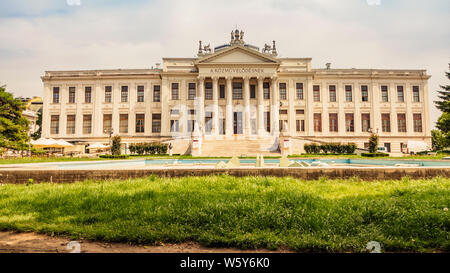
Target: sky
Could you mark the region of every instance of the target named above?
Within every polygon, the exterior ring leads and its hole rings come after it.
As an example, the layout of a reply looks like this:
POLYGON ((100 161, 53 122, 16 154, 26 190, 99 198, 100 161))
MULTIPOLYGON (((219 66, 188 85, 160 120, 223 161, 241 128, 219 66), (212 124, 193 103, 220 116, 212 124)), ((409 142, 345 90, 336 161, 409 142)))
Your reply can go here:
POLYGON ((195 57, 199 39, 213 47, 229 42, 230 31, 237 27, 245 32, 245 42, 261 47, 266 43, 276 40, 279 57, 312 57, 312 68, 323 68, 328 61, 333 68, 425 69, 432 77, 429 81, 430 113, 433 126, 440 113, 431 102, 437 98, 438 85, 449 84, 444 72, 449 71, 450 55, 450 1, 446 0, 228 0, 161 0, 0 0, 0 85, 7 85, 7 90, 17 96, 43 96, 43 86, 40 78, 46 70, 104 69, 127 68, 149 68, 162 61, 162 57, 195 57))

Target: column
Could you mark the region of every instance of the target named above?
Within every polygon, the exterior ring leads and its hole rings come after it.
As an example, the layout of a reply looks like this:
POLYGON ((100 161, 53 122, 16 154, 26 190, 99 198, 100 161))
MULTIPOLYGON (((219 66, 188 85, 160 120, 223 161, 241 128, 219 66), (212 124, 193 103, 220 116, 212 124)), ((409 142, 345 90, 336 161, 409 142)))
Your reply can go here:
POLYGON ((204 80, 205 78, 199 75, 198 80, 198 89, 199 91, 196 100, 197 107, 195 107, 197 112, 197 119, 198 127, 201 133, 201 135, 204 135, 204 123, 205 119, 204 104, 204 92, 205 94, 204 87, 204 80))
MULTIPOLYGON (((405 112, 406 119, 407 131, 408 135, 412 135, 413 131, 413 117, 411 103, 412 105, 412 85, 410 84, 406 84, 405 87, 404 93, 406 105, 406 114, 405 112)), ((422 118, 423 125, 425 124, 424 122, 426 113, 427 112, 423 111, 422 118)), ((424 130, 425 126, 423 126, 424 130)), ((397 133, 398 131, 394 132, 397 133)))
MULTIPOLYGON (((171 90, 170 91, 171 86, 169 84, 169 80, 165 78, 162 79, 161 90, 161 131, 160 135, 162 136, 169 135, 170 124, 169 107, 169 101, 171 98, 170 94, 171 90)), ((136 119, 131 116, 135 113, 132 113, 130 111, 129 116, 129 127, 128 129, 129 133, 134 132, 134 128, 135 124, 131 122, 136 119)))
POLYGON ((227 77, 226 80, 226 136, 230 138, 233 134, 233 118, 232 99, 232 82, 233 78, 231 77, 227 77))
MULTIPOLYGON (((391 90, 391 94, 390 107, 390 120, 391 132, 387 134, 391 135, 398 132, 397 118, 397 114, 394 101, 398 103, 397 89, 395 84, 394 83, 390 83, 389 88, 391 90)), ((403 95, 405 101, 405 93, 406 85, 404 85, 403 95)), ((391 145, 391 150, 392 148, 392 143, 391 145)))
POLYGON ((288 129, 291 136, 293 136, 297 134, 296 129, 296 110, 294 106, 295 105, 296 89, 296 84, 294 80, 290 79, 288 83, 287 89, 288 103, 289 103, 288 108, 288 124, 289 128, 288 129))
POLYGON ((305 123, 305 129, 307 133, 308 136, 314 136, 314 123, 313 116, 314 112, 313 91, 312 77, 308 77, 307 83, 307 87, 305 91, 306 98, 307 102, 306 104, 305 123))
POLYGON ((250 126, 251 128, 250 121, 250 95, 249 80, 250 80, 248 76, 246 76, 242 79, 244 79, 244 86, 243 90, 244 94, 243 93, 244 103, 244 136, 249 136, 250 134, 250 126))
MULTIPOLYGON (((345 125, 345 114, 344 107, 347 106, 348 102, 346 102, 346 95, 344 85, 342 81, 340 81, 338 85, 338 133, 341 137, 342 136, 346 134, 345 125)), ((329 128, 329 122, 325 125, 329 128)), ((352 93, 352 99, 353 101, 354 97, 352 93)), ((353 88, 352 91, 353 92, 353 88)))
MULTIPOLYGON (((381 115, 380 111, 381 97, 381 87, 377 84, 379 83, 372 83, 371 94, 372 92, 371 109, 370 122, 370 126, 373 132, 377 133, 376 132, 380 133, 382 132, 381 123, 381 115)), ((391 100, 390 96, 388 99, 391 100)))
POLYGON ((262 137, 265 133, 264 126, 264 104, 263 89, 263 85, 264 77, 260 76, 259 78, 258 76, 258 80, 257 109, 257 117, 258 135, 262 137))
POLYGON ((273 135, 278 136, 279 134, 279 99, 278 88, 277 84, 278 84, 277 78, 278 77, 275 76, 271 77, 272 96, 271 109, 271 122, 272 126, 271 127, 271 131, 273 135))
MULTIPOLYGON (((42 122, 42 126, 41 137, 46 138, 50 137, 50 129, 51 117, 49 109, 51 96, 50 85, 46 82, 44 82, 44 88, 43 105, 42 122)), ((78 98, 76 95, 76 99, 78 100, 78 98)))
POLYGON ((214 77, 212 78, 213 82, 213 120, 212 135, 219 135, 219 120, 218 101, 218 77, 214 77))

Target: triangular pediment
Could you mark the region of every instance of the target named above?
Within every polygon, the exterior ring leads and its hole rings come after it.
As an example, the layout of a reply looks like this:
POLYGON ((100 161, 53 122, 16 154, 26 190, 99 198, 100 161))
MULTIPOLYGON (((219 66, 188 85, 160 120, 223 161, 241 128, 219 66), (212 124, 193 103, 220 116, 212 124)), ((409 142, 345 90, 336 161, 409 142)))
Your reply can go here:
POLYGON ((247 64, 270 63, 275 64, 279 64, 278 60, 266 54, 261 53, 255 50, 246 48, 242 46, 234 46, 229 48, 221 50, 212 54, 203 57, 197 60, 196 64, 213 64, 217 63, 226 64, 230 63, 247 64))

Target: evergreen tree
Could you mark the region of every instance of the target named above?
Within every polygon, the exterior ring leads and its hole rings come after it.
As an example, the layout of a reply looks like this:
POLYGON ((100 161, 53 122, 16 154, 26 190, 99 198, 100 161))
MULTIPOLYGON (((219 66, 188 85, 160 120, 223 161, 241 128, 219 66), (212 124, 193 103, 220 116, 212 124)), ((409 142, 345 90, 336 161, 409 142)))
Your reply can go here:
MULTIPOLYGON (((447 140, 447 143, 450 143, 450 85, 441 85, 442 90, 436 91, 438 92, 438 96, 440 100, 434 102, 436 106, 439 110, 443 112, 441 116, 438 119, 436 123, 436 127, 440 130, 447 140)), ((446 75, 449 80, 450 78, 450 73, 446 71, 446 75)), ((449 67, 450 69, 450 65, 449 63, 449 67)))
POLYGON ((22 113, 25 109, 25 106, 23 102, 14 98, 13 95, 5 90, 5 85, 0 88, 0 147, 19 150, 23 150, 27 149, 28 140, 29 140, 28 134, 29 124, 28 120, 24 117, 23 117, 22 113))
POLYGON ((111 153, 114 155, 120 155, 121 153, 121 137, 118 135, 112 137, 111 153))

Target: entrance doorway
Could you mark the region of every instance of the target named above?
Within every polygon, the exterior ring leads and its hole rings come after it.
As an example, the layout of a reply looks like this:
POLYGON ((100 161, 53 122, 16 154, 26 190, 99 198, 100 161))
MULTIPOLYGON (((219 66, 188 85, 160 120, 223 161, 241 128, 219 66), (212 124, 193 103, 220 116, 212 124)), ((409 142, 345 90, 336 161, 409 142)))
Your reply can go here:
POLYGON ((234 128, 234 134, 243 134, 242 117, 242 112, 234 112, 234 120, 233 124, 234 128))

